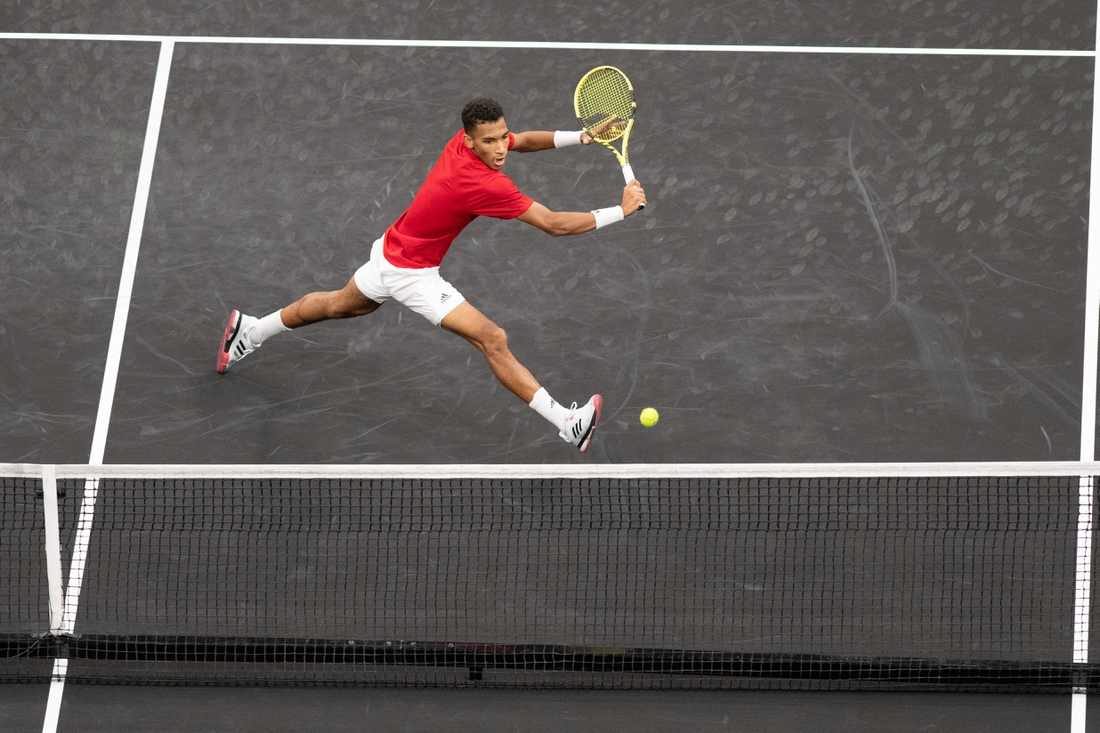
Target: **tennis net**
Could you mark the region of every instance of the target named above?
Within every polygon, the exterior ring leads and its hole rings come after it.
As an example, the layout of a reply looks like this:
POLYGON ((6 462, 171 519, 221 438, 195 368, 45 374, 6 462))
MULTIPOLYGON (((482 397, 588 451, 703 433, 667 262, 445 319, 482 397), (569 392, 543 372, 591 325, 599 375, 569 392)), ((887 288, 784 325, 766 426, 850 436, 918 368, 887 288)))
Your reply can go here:
POLYGON ((54 659, 67 659, 69 682, 239 684, 351 684, 630 688, 926 689, 1060 691, 1100 689, 1100 668, 1080 645, 1093 609, 1088 592, 1094 463, 743 466, 49 466, 0 464, 3 509, 0 513, 0 681, 48 680, 54 659))

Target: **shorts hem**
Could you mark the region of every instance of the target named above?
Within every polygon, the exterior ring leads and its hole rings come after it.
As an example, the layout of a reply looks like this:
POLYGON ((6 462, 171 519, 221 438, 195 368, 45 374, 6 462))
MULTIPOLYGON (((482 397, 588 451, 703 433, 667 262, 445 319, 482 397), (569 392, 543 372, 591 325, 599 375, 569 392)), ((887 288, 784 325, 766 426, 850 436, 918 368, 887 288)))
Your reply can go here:
POLYGON ((449 300, 454 302, 448 302, 447 305, 439 309, 440 314, 438 320, 432 322, 434 325, 440 327, 442 322, 453 310, 466 301, 465 297, 456 291, 456 295, 449 300))

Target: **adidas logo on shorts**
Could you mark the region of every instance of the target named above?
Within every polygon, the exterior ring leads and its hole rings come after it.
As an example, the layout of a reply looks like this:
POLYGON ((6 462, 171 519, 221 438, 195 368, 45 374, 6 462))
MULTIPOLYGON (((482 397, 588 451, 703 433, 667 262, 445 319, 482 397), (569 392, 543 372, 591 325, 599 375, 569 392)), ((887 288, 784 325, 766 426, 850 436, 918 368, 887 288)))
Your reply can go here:
POLYGON ((449 299, 450 295, 449 293, 443 293, 440 302, 441 304, 445 302, 449 299))

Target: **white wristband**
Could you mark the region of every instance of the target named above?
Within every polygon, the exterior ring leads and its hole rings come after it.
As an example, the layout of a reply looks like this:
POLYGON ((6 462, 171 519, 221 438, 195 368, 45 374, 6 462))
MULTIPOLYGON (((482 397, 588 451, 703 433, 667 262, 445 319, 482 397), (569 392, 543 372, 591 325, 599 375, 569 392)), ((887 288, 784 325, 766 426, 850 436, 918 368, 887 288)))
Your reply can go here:
POLYGON ((624 212, 621 206, 617 206, 601 209, 591 211, 595 217, 597 229, 618 222, 623 221, 625 217, 624 212))
POLYGON ((559 148, 581 144, 583 131, 555 131, 553 139, 555 148, 559 148))

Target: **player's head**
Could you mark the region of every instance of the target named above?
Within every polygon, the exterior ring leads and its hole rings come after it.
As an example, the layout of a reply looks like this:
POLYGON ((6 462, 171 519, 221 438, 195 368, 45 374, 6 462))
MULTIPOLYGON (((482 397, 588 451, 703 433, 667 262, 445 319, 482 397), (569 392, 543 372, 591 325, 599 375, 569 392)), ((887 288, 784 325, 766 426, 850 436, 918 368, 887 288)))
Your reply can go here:
POLYGON ((497 122, 504 117, 503 109, 499 103, 489 98, 480 98, 468 102, 464 107, 461 114, 463 126, 467 135, 472 135, 479 124, 497 122))
POLYGON ((466 104, 462 111, 462 120, 465 133, 464 142, 483 163, 495 170, 500 170, 503 166, 508 150, 508 130, 501 105, 493 99, 482 98, 473 100, 466 104))

